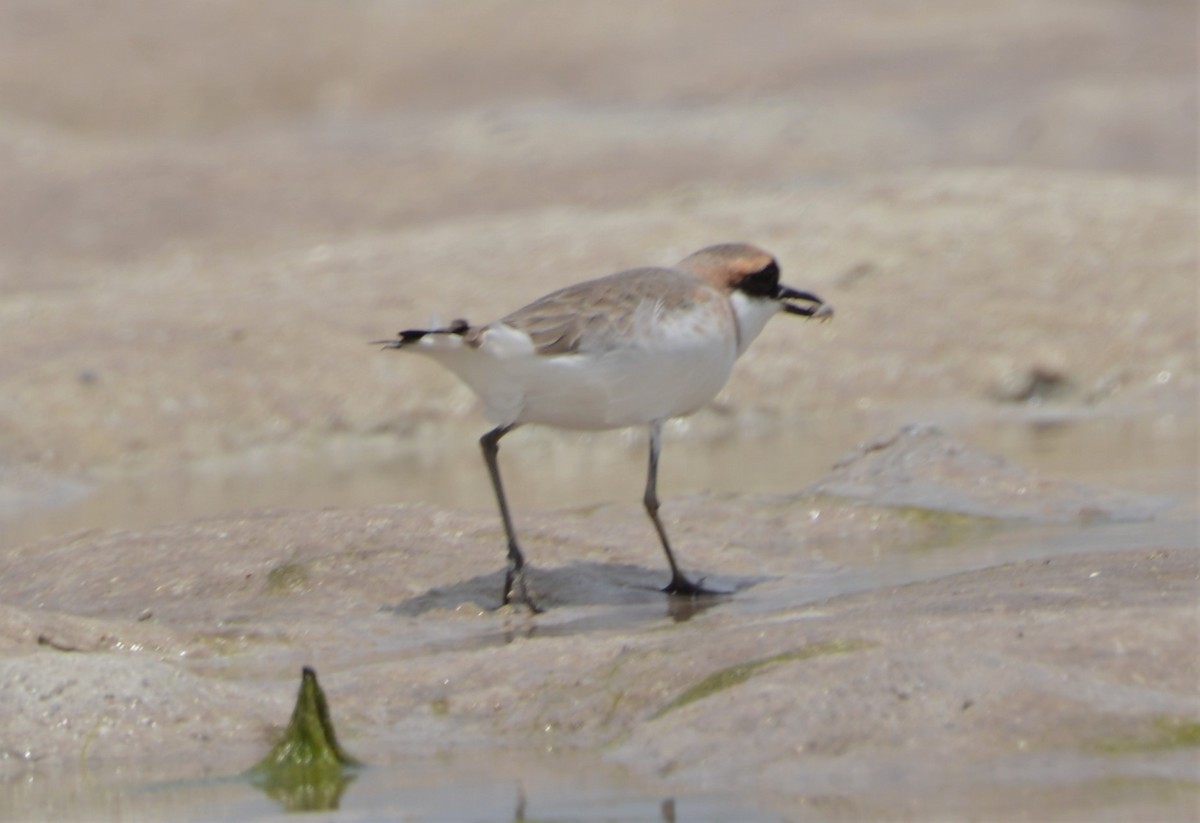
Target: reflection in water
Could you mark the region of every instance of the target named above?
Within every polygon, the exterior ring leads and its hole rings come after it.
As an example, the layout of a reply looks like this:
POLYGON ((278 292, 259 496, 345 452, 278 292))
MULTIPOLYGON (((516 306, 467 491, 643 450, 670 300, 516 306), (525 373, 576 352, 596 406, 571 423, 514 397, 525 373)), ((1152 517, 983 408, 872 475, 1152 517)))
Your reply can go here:
POLYGON ((523 786, 519 784, 518 789, 516 808, 514 812, 514 823, 523 823, 527 820, 526 815, 526 808, 527 800, 523 786))
POLYGON ((342 796, 349 784, 356 779, 356 775, 317 769, 295 769, 284 772, 276 771, 255 775, 250 778, 252 783, 288 812, 305 812, 337 810, 340 806, 342 796))
MULTIPOLYGON (((513 817, 513 823, 532 823, 542 817, 531 819, 527 817, 527 811, 528 799, 523 786, 518 783, 516 805, 513 817)), ((676 801, 674 797, 663 799, 659 805, 659 820, 663 823, 676 823, 676 801)))
POLYGON ((667 597, 667 605, 666 614, 674 623, 683 623, 721 603, 729 601, 727 596, 679 597, 667 597))

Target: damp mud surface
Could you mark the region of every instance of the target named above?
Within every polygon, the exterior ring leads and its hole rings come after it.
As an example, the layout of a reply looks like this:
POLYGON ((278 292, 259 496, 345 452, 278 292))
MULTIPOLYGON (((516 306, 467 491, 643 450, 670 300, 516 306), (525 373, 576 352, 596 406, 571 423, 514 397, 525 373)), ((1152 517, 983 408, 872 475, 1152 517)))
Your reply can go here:
POLYGON ((329 794, 331 820, 1193 820, 1200 812, 1200 684, 1195 7, 1187 3, 924 4, 918 16, 896 5, 539 3, 310 5, 108 4, 104 13, 33 0, 0 11, 0 490, 0 820, 277 819, 291 807, 243 776, 280 737, 304 666, 316 670, 340 741, 362 764, 329 794), (837 309, 832 323, 774 319, 712 405, 666 429, 659 488, 664 522, 685 571, 726 595, 692 600, 665 597, 666 565, 640 501, 646 458, 645 432, 563 433, 529 427, 504 438, 500 461, 543 615, 502 607, 504 540, 476 439, 488 428, 472 395, 434 364, 366 345, 434 317, 490 320, 556 287, 631 266, 669 264, 701 246, 735 239, 772 250, 789 285, 818 293, 837 309))

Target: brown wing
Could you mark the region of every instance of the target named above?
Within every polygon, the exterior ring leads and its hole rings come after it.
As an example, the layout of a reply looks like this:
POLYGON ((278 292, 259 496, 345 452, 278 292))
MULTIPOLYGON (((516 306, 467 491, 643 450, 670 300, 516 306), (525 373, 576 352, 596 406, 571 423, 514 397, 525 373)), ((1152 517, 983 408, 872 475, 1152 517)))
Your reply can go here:
POLYGON ((672 308, 688 308, 695 304, 698 289, 707 288, 693 276, 673 269, 657 268, 640 268, 581 283, 553 292, 510 314, 500 321, 529 335, 538 354, 551 355, 574 353, 583 350, 618 347, 621 339, 631 332, 640 308, 649 302, 672 308))

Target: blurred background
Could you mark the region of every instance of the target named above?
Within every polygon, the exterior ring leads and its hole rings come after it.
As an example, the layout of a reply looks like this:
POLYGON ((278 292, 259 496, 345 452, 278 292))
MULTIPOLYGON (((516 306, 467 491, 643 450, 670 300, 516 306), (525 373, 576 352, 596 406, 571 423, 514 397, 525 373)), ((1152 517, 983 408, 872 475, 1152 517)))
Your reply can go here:
MULTIPOLYGON (((374 351, 365 343, 435 317, 489 320, 557 286, 635 265, 667 264, 708 243, 745 239, 778 255, 788 284, 817 291, 839 308, 834 324, 773 324, 715 405, 671 433, 707 446, 667 451, 665 489, 798 487, 887 420, 992 420, 1015 414, 1124 421, 1128 445, 1103 432, 1112 463, 1194 452, 1196 384, 1196 3, 1182 0, 1061 0, 974 2, 667 2, 496 0, 485 2, 172 2, 9 0, 0 11, 0 546, 71 528, 145 524, 252 505, 348 505, 409 499, 490 507, 475 440, 485 425, 471 394, 432 364, 374 351)), ((518 504, 549 505, 624 495, 641 481, 641 436, 529 434, 513 459, 518 504)), ((1060 450, 1094 454, 1086 436, 1060 450)))

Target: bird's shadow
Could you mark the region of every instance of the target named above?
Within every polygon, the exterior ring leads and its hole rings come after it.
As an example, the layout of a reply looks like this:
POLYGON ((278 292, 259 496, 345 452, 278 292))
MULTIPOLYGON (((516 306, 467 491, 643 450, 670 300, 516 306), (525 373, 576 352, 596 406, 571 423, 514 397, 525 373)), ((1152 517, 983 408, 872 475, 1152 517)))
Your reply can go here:
MULTIPOLYGON (((526 566, 526 577, 532 596, 541 608, 547 610, 575 606, 620 606, 653 608, 660 605, 672 619, 681 621, 729 600, 740 592, 771 578, 765 577, 739 577, 724 575, 717 579, 699 578, 706 584, 721 593, 691 597, 665 594, 659 586, 667 583, 667 575, 637 565, 577 561, 565 566, 549 568, 526 566)), ((453 611, 467 605, 486 610, 499 609, 502 605, 503 571, 466 579, 448 586, 436 587, 393 605, 385 606, 380 610, 402 616, 418 616, 434 610, 453 611)))

